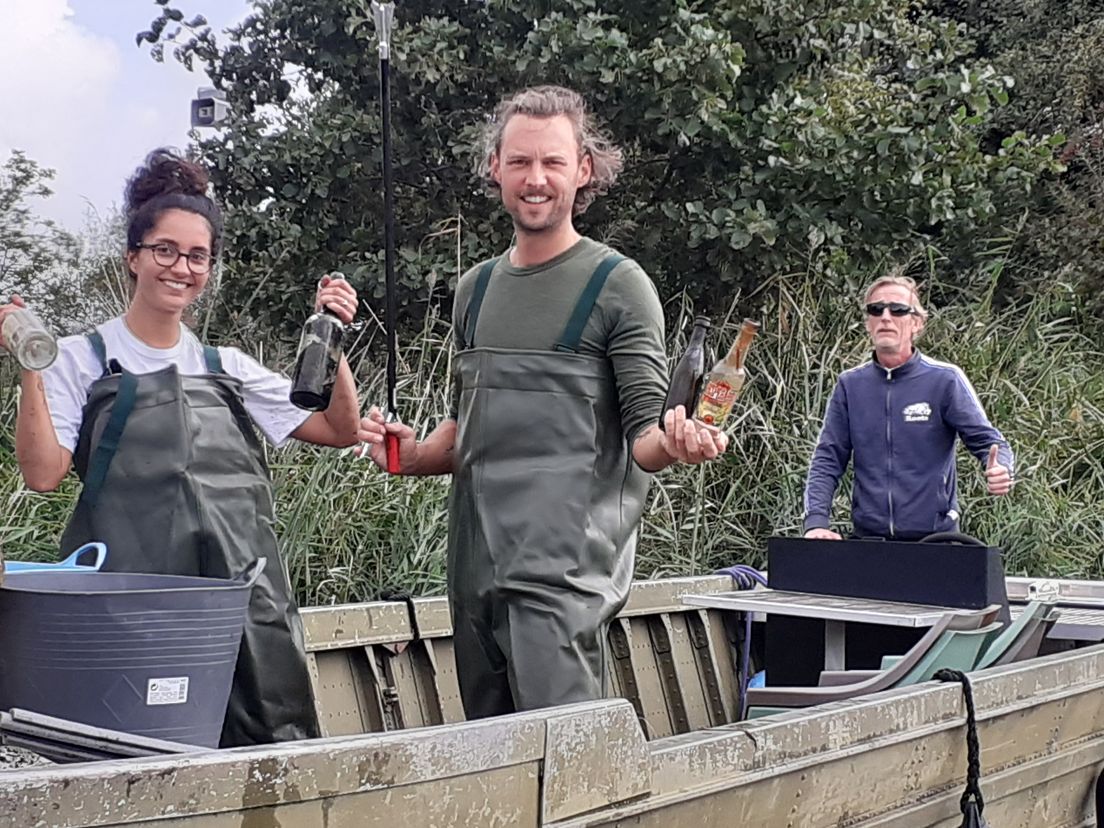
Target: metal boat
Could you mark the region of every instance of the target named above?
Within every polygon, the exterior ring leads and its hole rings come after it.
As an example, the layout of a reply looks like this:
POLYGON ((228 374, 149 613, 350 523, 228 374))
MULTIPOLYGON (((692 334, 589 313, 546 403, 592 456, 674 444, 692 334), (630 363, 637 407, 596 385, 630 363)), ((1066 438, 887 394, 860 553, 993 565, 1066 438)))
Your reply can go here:
MULTIPOLYGON (((444 597, 304 609, 310 662, 324 738, 295 743, 0 771, 0 825, 285 828, 293 826, 553 826, 560 828, 591 826, 775 826, 788 828, 961 826, 960 800, 967 767, 964 696, 958 684, 930 682, 748 721, 737 721, 740 694, 730 612, 684 603, 683 597, 729 592, 734 584, 728 575, 638 582, 611 631, 610 699, 464 723, 444 597)), ((1104 646, 1091 643, 1104 637, 1104 584, 1054 580, 1044 584, 1063 605, 1067 650, 971 674, 981 754, 986 819, 995 828, 1097 825, 1095 794, 1104 759, 1104 646)), ((1007 590, 1013 602, 1027 600, 1041 588, 1037 581, 1011 578, 1007 590)))

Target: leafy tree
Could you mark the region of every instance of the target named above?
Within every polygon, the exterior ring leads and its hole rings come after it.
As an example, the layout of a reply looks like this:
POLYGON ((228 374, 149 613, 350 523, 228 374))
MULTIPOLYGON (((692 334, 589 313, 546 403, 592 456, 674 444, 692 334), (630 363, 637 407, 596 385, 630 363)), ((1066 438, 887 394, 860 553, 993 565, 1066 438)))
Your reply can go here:
POLYGON ((33 202, 52 196, 48 183, 54 176, 54 171, 43 167, 16 149, 0 169, 0 297, 18 292, 59 334, 85 330, 125 307, 126 291, 120 261, 122 242, 118 221, 106 221, 89 232, 90 240, 85 240, 36 214, 33 202))
POLYGON ((47 198, 53 194, 47 183, 54 177, 54 171, 42 167, 19 150, 14 150, 0 169, 0 294, 21 293, 32 299, 45 295, 47 276, 62 266, 75 262, 78 248, 75 238, 50 220, 39 217, 34 211, 33 200, 47 198))
MULTIPOLYGON (((667 294, 685 287, 708 300, 754 288, 767 274, 810 271, 832 276, 936 240, 946 249, 969 250, 977 232, 1017 212, 1039 172, 1055 168, 1051 144, 1015 130, 988 150, 978 141, 1007 100, 1011 79, 972 57, 973 44, 957 24, 928 14, 907 0, 710 0, 509 0, 414 0, 399 5, 392 49, 399 272, 407 312, 417 312, 436 282, 507 246, 509 226, 470 174, 473 141, 486 114, 503 93, 531 83, 564 83, 584 93, 627 152, 627 170, 619 186, 584 216, 583 232, 610 239, 641 261, 667 294)), ((157 0, 164 10, 139 38, 162 60, 166 44, 187 66, 199 61, 228 96, 234 118, 222 132, 199 143, 230 213, 228 248, 245 270, 223 293, 232 312, 291 327, 289 291, 308 291, 320 271, 344 269, 370 297, 383 292, 377 51, 367 0, 266 0, 221 43, 200 16, 185 23, 183 11, 157 0)))
POLYGON ((941 0, 941 12, 967 24, 977 40, 979 49, 1001 70, 1015 73, 1017 84, 1009 106, 996 113, 984 142, 992 144, 1024 127, 1068 136, 1058 156, 1066 168, 1062 175, 1047 181, 1037 190, 1030 216, 1017 235, 1015 252, 1018 265, 1008 277, 1007 291, 1030 294, 1044 282, 1061 279, 1077 287, 1089 308, 1104 322, 1104 210, 1104 56, 1104 6, 1096 0, 988 0, 984 4, 967 0, 941 0))

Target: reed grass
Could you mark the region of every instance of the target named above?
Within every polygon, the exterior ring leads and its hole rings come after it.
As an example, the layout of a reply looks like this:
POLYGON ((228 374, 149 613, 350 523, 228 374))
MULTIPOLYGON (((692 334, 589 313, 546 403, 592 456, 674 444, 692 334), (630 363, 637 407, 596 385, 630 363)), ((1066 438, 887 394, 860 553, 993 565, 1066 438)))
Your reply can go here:
MULTIPOLYGON (((945 299, 933 312, 920 345, 925 352, 963 367, 991 417, 1017 450, 1017 485, 1011 497, 993 499, 986 494, 978 462, 959 449, 963 530, 1004 548, 1008 573, 1083 578, 1104 578, 1104 353, 1078 319, 1069 287, 1057 281, 1020 304, 998 308, 992 300, 1000 265, 978 272, 969 284, 940 284, 933 267, 931 293, 945 299)), ((769 280, 752 296, 736 296, 723 315, 714 313, 714 343, 727 348, 748 308, 765 323, 748 360, 750 379, 730 421, 731 449, 723 459, 705 466, 672 468, 656 476, 641 529, 636 570, 639 578, 707 572, 735 562, 762 564, 769 535, 800 533, 804 474, 837 373, 867 358, 858 297, 816 279, 791 276, 769 280)), ((448 479, 391 478, 347 453, 293 443, 267 452, 277 496, 278 533, 301 602, 315 604, 367 600, 396 588, 427 594, 443 591, 448 479)), ((0 362, 0 540, 6 555, 16 558, 51 558, 79 486, 72 476, 55 493, 35 494, 24 490, 15 464, 13 442, 17 381, 8 359, 0 362)), ((448 414, 451 383, 450 326, 438 313, 429 312, 421 329, 405 337, 401 347, 399 404, 403 417, 423 436, 448 414)), ((365 406, 383 400, 382 332, 372 321, 360 333, 353 359, 365 406)), ((679 353, 693 308, 684 297, 667 305, 671 354, 679 353)), ((273 366, 287 368, 291 343, 246 340, 244 347, 273 366)), ((836 517, 846 523, 849 494, 847 480, 837 498, 836 517)), ((241 341, 249 331, 230 332, 241 341)))

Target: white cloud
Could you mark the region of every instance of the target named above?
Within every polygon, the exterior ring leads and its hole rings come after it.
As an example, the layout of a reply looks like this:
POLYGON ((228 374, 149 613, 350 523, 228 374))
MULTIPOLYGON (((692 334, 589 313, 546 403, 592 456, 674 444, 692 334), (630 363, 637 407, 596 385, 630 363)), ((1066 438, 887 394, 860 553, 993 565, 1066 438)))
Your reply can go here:
MULTIPOLYGON (((0 125, 0 164, 13 149, 20 149, 37 162, 58 172, 51 186, 56 195, 38 206, 40 214, 57 220, 72 229, 80 229, 89 205, 102 214, 119 203, 126 178, 150 150, 163 144, 183 148, 188 142, 189 102, 197 87, 208 84, 203 73, 189 73, 169 57, 160 65, 149 58, 148 47, 136 48, 135 33, 147 27, 158 11, 153 4, 96 0, 2 0, 4 12, 0 33, 0 101, 4 101, 0 125)), ((229 18, 240 16, 246 0, 229 0, 218 11, 229 18)))
POLYGON ((0 30, 0 100, 4 101, 5 116, 0 124, 0 152, 6 160, 12 148, 24 149, 37 163, 60 170, 71 170, 80 156, 79 145, 89 135, 100 131, 110 102, 108 96, 120 73, 120 58, 117 47, 106 39, 81 30, 72 22, 72 12, 66 0, 15 0, 14 12, 5 14, 5 24, 0 30))

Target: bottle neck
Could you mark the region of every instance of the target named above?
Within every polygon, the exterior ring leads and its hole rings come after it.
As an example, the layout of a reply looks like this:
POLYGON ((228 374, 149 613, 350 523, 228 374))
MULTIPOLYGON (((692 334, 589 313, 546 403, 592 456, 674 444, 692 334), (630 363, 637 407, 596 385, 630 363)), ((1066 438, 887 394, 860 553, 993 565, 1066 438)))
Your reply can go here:
POLYGON ((752 327, 746 324, 741 329, 739 335, 725 358, 725 363, 735 369, 739 370, 743 368, 747 353, 751 343, 757 331, 758 326, 752 327))
POLYGON ((696 322, 693 328, 688 343, 688 347, 703 344, 710 326, 706 323, 696 322))

